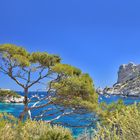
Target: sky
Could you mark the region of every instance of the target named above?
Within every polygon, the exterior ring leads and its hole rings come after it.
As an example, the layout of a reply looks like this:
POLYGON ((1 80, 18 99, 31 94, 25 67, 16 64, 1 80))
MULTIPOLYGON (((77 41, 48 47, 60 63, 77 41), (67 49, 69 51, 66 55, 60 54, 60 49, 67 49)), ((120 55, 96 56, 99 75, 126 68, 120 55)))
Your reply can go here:
MULTIPOLYGON (((90 74, 94 81, 95 86, 98 87, 112 86, 117 80, 117 75, 118 69, 121 64, 126 64, 130 62, 140 63, 140 0, 68 0, 0 0, 0 44, 10 43, 22 46, 26 48, 30 52, 39 51, 43 52, 46 51, 53 54, 57 54, 61 56, 63 64, 64 63, 70 64, 79 68, 84 72, 90 74)), ((21 88, 14 83, 11 79, 0 74, 0 87, 5 88, 9 88, 15 90, 21 90, 21 88)))

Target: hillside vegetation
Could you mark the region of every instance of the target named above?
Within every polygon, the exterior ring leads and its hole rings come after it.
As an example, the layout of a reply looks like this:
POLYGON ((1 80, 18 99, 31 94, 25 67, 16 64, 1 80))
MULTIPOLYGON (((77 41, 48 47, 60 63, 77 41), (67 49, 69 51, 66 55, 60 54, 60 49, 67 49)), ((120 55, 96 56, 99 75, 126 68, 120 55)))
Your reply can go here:
POLYGON ((9 96, 10 98, 10 96, 18 98, 22 97, 20 95, 13 91, 7 90, 0 90, 0 96, 2 97, 9 96))

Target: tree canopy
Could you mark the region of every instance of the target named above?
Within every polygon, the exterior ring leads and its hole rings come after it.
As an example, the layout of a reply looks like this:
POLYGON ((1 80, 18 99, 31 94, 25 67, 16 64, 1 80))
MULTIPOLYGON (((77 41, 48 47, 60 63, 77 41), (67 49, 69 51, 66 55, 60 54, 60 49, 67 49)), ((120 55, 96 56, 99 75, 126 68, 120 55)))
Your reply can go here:
POLYGON ((82 109, 83 113, 88 111, 88 109, 95 108, 97 107, 98 99, 97 95, 95 91, 93 82, 89 75, 84 73, 79 69, 73 66, 66 64, 61 63, 61 59, 58 55, 50 54, 46 52, 34 52, 30 53, 22 47, 11 44, 2 44, 0 47, 0 71, 6 75, 7 75, 19 85, 23 88, 24 92, 24 110, 20 116, 22 119, 27 113, 31 117, 30 111, 41 108, 47 107, 45 111, 40 113, 39 116, 46 116, 50 110, 53 110, 54 114, 58 114, 58 116, 52 120, 54 120, 62 116, 66 115, 70 113, 75 113, 82 109), (46 96, 42 98, 39 96, 34 96, 29 99, 29 89, 36 84, 44 84, 44 80, 46 81, 45 86, 46 84, 46 96), (33 106, 29 106, 29 104, 33 98, 36 98, 36 102, 33 106), (53 104, 57 108, 51 108, 48 111, 48 107, 53 104))

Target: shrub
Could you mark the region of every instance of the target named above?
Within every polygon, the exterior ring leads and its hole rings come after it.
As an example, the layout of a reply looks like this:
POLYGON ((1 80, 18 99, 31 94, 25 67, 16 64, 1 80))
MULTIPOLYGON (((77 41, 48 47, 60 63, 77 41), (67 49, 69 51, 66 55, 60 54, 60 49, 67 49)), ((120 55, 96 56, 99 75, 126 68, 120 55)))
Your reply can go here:
MULTIPOLYGON (((59 126, 53 126, 49 125, 42 121, 33 121, 27 120, 27 121, 23 123, 19 122, 17 123, 13 122, 13 117, 11 120, 6 117, 6 121, 3 117, 1 114, 0 129, 0 140, 73 140, 72 136, 69 130, 59 126)), ((8 118, 12 118, 10 117, 8 116, 8 118)))
POLYGON ((99 125, 98 124, 98 129, 96 133, 95 134, 94 140, 140 140, 140 104, 135 104, 127 106, 120 104, 122 105, 116 105, 116 110, 115 108, 115 105, 111 105, 110 110, 113 106, 114 110, 112 110, 106 111, 105 115, 106 117, 103 122, 99 125), (121 106, 121 108, 117 108, 119 106, 121 106))

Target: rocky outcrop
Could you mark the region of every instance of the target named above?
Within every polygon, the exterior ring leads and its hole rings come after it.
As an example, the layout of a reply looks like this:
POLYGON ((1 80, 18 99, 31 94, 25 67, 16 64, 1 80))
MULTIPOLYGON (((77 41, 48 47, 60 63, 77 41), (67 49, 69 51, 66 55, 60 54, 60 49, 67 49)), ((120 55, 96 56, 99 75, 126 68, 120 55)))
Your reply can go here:
POLYGON ((120 66, 118 73, 118 78, 117 83, 112 86, 114 87, 106 87, 106 88, 102 90, 102 93, 100 90, 100 95, 101 93, 104 94, 115 95, 132 96, 140 96, 140 65, 137 65, 131 62, 131 63, 123 65, 120 66))
POLYGON ((123 83, 127 81, 132 80, 135 78, 137 78, 140 74, 140 65, 137 65, 131 62, 132 63, 126 64, 128 65, 125 64, 121 65, 118 72, 118 79, 117 83, 123 83))
POLYGON ((24 97, 20 95, 19 95, 16 93, 12 91, 4 89, 0 89, 0 102, 9 103, 23 103, 24 99, 24 97))
POLYGON ((0 97, 0 102, 9 103, 23 103, 24 97, 23 96, 19 97, 9 96, 3 96, 5 97, 0 97))

